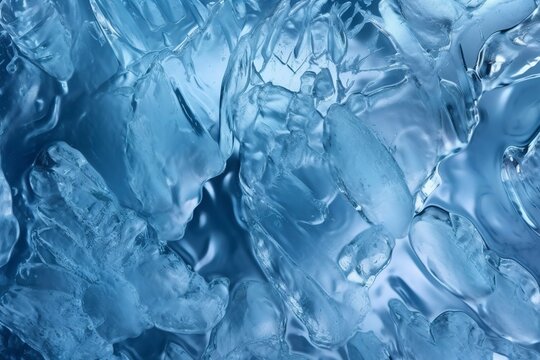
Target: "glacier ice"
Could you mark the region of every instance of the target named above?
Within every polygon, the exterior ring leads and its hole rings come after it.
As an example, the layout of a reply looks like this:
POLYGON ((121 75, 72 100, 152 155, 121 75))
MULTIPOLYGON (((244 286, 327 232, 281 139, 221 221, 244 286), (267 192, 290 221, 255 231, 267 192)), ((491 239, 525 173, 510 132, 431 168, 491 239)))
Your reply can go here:
POLYGON ((167 359, 323 359, 327 360, 442 359, 540 359, 540 277, 538 156, 539 126, 539 1, 527 0, 0 0, 0 315, 0 359, 167 359))
POLYGON ((129 72, 120 75, 106 84, 104 90, 91 99, 85 116, 77 122, 77 132, 85 132, 88 137, 75 140, 83 151, 88 151, 90 161, 94 162, 115 191, 123 204, 146 215, 160 238, 166 241, 180 239, 195 206, 199 203, 202 184, 222 171, 225 161, 218 144, 208 130, 213 123, 211 118, 195 116, 184 92, 179 78, 174 75, 185 71, 184 65, 178 56, 168 52, 158 54, 158 59, 148 59, 149 64, 141 64, 140 77, 133 77, 129 72), (106 157, 109 153, 118 154, 113 157, 106 157))

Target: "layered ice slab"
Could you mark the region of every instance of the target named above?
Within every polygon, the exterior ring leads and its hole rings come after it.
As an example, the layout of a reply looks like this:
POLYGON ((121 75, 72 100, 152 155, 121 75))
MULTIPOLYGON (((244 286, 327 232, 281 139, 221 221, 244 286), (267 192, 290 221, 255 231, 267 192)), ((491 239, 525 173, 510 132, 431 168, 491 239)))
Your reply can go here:
POLYGON ((483 360, 489 360, 498 358, 518 360, 532 359, 540 359, 538 353, 513 344, 506 340, 488 335, 475 321, 464 312, 454 311, 447 311, 439 315, 431 322, 418 312, 409 310, 400 300, 391 300, 389 304, 397 334, 397 341, 400 353, 404 359, 427 360, 437 359, 446 360, 474 359, 483 360))
POLYGON ((209 360, 220 359, 237 360, 250 359, 281 360, 305 359, 304 357, 291 355, 285 340, 286 317, 282 302, 275 290, 269 284, 256 281, 246 281, 238 284, 232 294, 230 304, 222 321, 213 331, 209 345, 203 358, 209 360))
POLYGON ((540 341, 540 289, 534 277, 518 263, 512 260, 501 258, 487 249, 482 237, 471 222, 465 218, 436 208, 430 207, 416 217, 411 227, 410 236, 411 244, 418 258, 433 277, 451 292, 465 301, 478 315, 484 323, 501 336, 523 344, 532 344, 540 341))
POLYGON ((136 77, 132 72, 122 73, 110 81, 104 89, 89 101, 87 114, 76 124, 75 141, 108 182, 122 204, 144 215, 163 241, 180 239, 195 207, 199 204, 202 186, 206 181, 222 172, 226 163, 218 142, 211 134, 212 128, 220 126, 204 112, 195 112, 196 102, 192 102, 191 93, 183 88, 182 75, 185 70, 184 64, 178 56, 167 51, 158 55, 149 55, 141 64, 136 77), (85 138, 76 137, 80 133, 88 134, 85 138))
POLYGON ((153 326, 176 333, 206 333, 223 317, 228 299, 228 282, 224 279, 216 279, 208 283, 199 275, 191 271, 177 255, 159 245, 146 226, 145 222, 132 211, 121 207, 100 176, 79 152, 64 143, 56 143, 42 153, 29 173, 28 205, 32 218, 28 225, 30 245, 34 255, 27 263, 21 264, 15 284, 0 299, 0 321, 48 359, 72 359, 105 358, 112 356, 112 343, 138 335, 144 330, 153 326))

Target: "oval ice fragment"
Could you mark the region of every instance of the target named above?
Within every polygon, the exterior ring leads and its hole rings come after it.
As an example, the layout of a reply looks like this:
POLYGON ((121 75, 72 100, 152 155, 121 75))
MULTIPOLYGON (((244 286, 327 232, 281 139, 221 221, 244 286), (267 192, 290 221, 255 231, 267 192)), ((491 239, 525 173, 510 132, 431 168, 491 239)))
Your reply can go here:
POLYGON ((346 195, 372 223, 382 225, 388 229, 394 236, 399 238, 405 234, 414 213, 413 199, 406 185, 402 171, 388 150, 366 126, 345 107, 334 105, 329 110, 325 120, 325 148, 336 177, 346 195))
POLYGON ((338 264, 349 280, 357 282, 365 286, 370 286, 378 275, 388 263, 390 259, 394 245, 394 240, 382 226, 374 226, 356 236, 350 243, 343 248, 338 258, 338 264))
POLYGON ((495 271, 489 264, 485 254, 487 250, 479 233, 469 221, 459 216, 450 214, 439 209, 430 207, 414 219, 410 229, 410 241, 415 253, 429 272, 453 292, 462 297, 473 299, 481 298, 493 292, 495 285, 495 271))
POLYGON ((540 289, 534 277, 524 268, 514 260, 500 258, 486 248, 484 241, 478 231, 470 221, 463 217, 430 207, 414 219, 410 233, 410 242, 417 256, 428 271, 444 286, 453 293, 461 298, 477 312, 481 320, 500 336, 522 344, 532 344, 540 341, 540 289))

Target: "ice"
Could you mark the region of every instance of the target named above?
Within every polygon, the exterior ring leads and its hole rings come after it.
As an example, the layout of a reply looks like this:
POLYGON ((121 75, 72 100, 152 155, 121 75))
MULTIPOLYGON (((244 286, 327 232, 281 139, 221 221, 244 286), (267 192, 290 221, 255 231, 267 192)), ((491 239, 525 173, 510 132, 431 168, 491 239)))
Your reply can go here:
POLYGON ((325 120, 325 147, 338 181, 351 201, 358 206, 371 222, 382 225, 386 228, 396 237, 401 237, 406 232, 414 211, 413 200, 405 182, 403 173, 390 153, 368 128, 363 124, 349 110, 336 106, 330 109, 325 120), (394 214, 392 218, 386 217, 390 212, 394 214), (356 156, 349 155, 356 152, 356 156))
POLYGON ((5 178, 3 173, 0 170, 0 227, 1 231, 0 240, 0 267, 4 266, 9 260, 14 247, 19 235, 19 224, 13 213, 11 189, 5 178))
POLYGON ((168 344, 165 351, 164 360, 192 360, 193 358, 183 347, 178 344, 172 342, 168 344))
POLYGON ((342 270, 351 281, 356 281, 365 286, 371 285, 380 271, 383 270, 390 260, 394 243, 394 239, 386 231, 383 227, 375 226, 361 233, 342 249, 338 259, 338 263, 342 270))
POLYGON ((66 81, 72 76, 74 69, 70 51, 72 44, 72 39, 70 31, 66 26, 54 3, 49 0, 42 1, 32 0, 3 0, 0 4, 0 24, 9 34, 20 51, 49 74, 61 81, 66 81))
POLYGON ((228 299, 228 280, 219 277, 207 283, 202 277, 188 268, 174 253, 162 254, 155 249, 144 254, 136 266, 131 266, 126 271, 126 278, 137 287, 141 301, 146 307, 156 327, 167 331, 181 333, 202 333, 208 331, 223 317, 228 299))
POLYGON ((286 318, 283 306, 277 293, 267 284, 255 281, 247 281, 238 284, 232 293, 230 305, 223 320, 213 331, 209 346, 206 352, 205 359, 239 359, 257 358, 270 360, 292 359, 289 353, 288 346, 284 339, 285 334, 286 318))
POLYGON ((477 312, 481 319, 500 335, 521 343, 530 344, 540 341, 540 289, 534 277, 518 263, 512 260, 500 258, 486 248, 484 241, 472 223, 464 217, 435 208, 429 208, 415 218, 410 234, 411 244, 418 258, 434 278, 456 295, 462 298, 477 312))
POLYGON ((540 263, 537 165, 539 132, 539 0, 0 0, 0 359, 94 359, 305 359, 346 360, 424 359, 540 359, 540 263))
POLYGON ((482 82, 483 87, 486 92, 495 88, 516 84, 523 81, 537 78, 539 69, 538 64, 540 61, 540 48, 539 35, 540 31, 539 14, 540 10, 536 9, 530 16, 518 25, 507 31, 495 33, 486 41, 479 55, 475 70, 482 82))
POLYGON ((18 286, 10 289, 2 298, 0 302, 0 319, 4 324, 13 329, 31 346, 38 350, 47 359, 86 359, 94 357, 103 358, 112 358, 112 346, 99 336, 90 319, 82 310, 81 300, 60 291, 48 290, 37 290, 18 286))
POLYGON ((436 208, 428 208, 423 213, 416 217, 411 227, 410 236, 411 243, 416 254, 432 275, 438 279, 454 293, 472 298, 481 298, 492 293, 496 285, 496 272, 489 263, 488 253, 483 240, 479 233, 469 221, 457 215, 451 214, 436 208))
MULTIPOLYGON (((387 260, 365 275, 365 280, 350 281, 337 262, 344 247, 369 226, 382 226, 395 238, 404 237, 414 214, 413 197, 432 174, 437 161, 454 145, 444 143, 451 135, 444 132, 455 127, 417 83, 412 61, 407 63, 387 35, 367 15, 363 22, 353 20, 363 16, 361 9, 346 2, 304 1, 293 5, 283 0, 271 17, 252 34, 241 40, 231 61, 223 84, 221 115, 240 142, 241 175, 245 219, 249 227, 257 260, 288 306, 307 328, 312 341, 321 346, 331 346, 342 343, 357 331, 368 307, 367 289, 357 282, 369 284, 387 260), (373 53, 368 44, 376 44, 378 50, 373 53), (424 149, 421 156, 416 151, 420 146, 424 149), (338 328, 336 318, 343 323, 338 328)), ((388 258, 392 246, 388 244, 382 252, 388 258)), ((367 261, 360 256, 355 261, 367 261)))
MULTIPOLYGON (((111 343, 139 335, 142 331, 153 326, 176 333, 204 333, 217 324, 224 314, 228 299, 228 280, 216 279, 208 283, 199 275, 192 272, 176 254, 163 252, 146 228, 145 222, 131 211, 121 207, 102 179, 79 152, 64 143, 55 143, 38 158, 29 175, 31 201, 28 205, 33 215, 31 226, 31 247, 42 263, 23 265, 19 268, 20 277, 2 298, 0 309, 2 316, 1 321, 19 334, 24 341, 52 358, 74 358, 73 349, 100 346, 102 353, 109 352, 111 343), (38 305, 48 302, 51 308, 60 307, 60 303, 69 303, 71 307, 62 307, 66 314, 58 314, 38 305), (44 335, 37 332, 36 322, 43 317, 39 327, 47 331, 44 335), (71 336, 64 343, 54 340, 58 336, 71 336), (66 322, 61 317, 74 318, 66 322), (26 308, 36 309, 31 311, 22 311, 26 308)), ((91 350, 82 351, 81 358, 88 358, 91 350)))
POLYGON ((365 313, 369 303, 363 286, 347 280, 337 264, 337 260, 340 250, 351 241, 358 232, 357 227, 366 226, 365 222, 339 191, 331 175, 329 166, 323 155, 322 138, 322 117, 315 111, 313 98, 289 91, 280 87, 267 84, 252 89, 252 93, 245 95, 255 101, 245 100, 243 111, 247 114, 253 114, 253 118, 235 126, 242 138, 241 176, 246 216, 250 229, 254 253, 264 272, 293 313, 297 315, 307 328, 313 341, 324 346, 341 343, 354 333, 365 313), (313 249, 320 249, 317 256, 313 249), (356 225, 345 226, 347 222, 356 225), (329 236, 336 241, 328 241, 329 236))
POLYGON ((392 359, 390 350, 373 332, 363 333, 358 332, 347 344, 347 347, 350 359, 367 360, 390 360, 392 359))
POLYGON ((503 159, 502 174, 502 178, 509 196, 521 215, 528 225, 538 231, 540 226, 540 212, 537 204, 540 199, 540 193, 538 183, 538 171, 540 168, 540 154, 537 150, 539 138, 540 136, 536 136, 528 146, 523 148, 513 146, 506 149, 503 159))
POLYGON ((165 240, 177 240, 181 237, 194 209, 200 201, 202 184, 223 171, 225 160, 219 145, 209 132, 208 126, 215 120, 194 112, 186 98, 190 94, 182 91, 181 79, 174 75, 184 72, 184 65, 178 57, 166 51, 144 68, 140 78, 132 78, 129 73, 120 75, 89 103, 87 116, 78 122, 78 131, 87 134, 87 138, 77 140, 81 149, 87 153, 89 158, 104 177, 118 196, 121 203, 147 216, 151 225, 158 233, 159 238, 165 240), (107 154, 116 154, 113 158, 107 154))
POLYGON ((455 311, 448 311, 439 315, 431 322, 418 312, 409 310, 404 304, 397 300, 393 300, 389 303, 398 335, 397 339, 399 348, 405 359, 443 359, 447 360, 468 359, 493 359, 497 356, 505 356, 511 359, 539 359, 539 354, 512 344, 502 339, 489 336, 482 329, 473 319, 463 312, 455 311))
POLYGON ((126 66, 139 59, 148 52, 178 47, 188 40, 191 35, 205 25, 211 11, 202 1, 194 0, 180 2, 171 0, 153 0, 149 1, 131 0, 114 1, 110 0, 90 0, 91 5, 97 20, 121 64, 126 66))

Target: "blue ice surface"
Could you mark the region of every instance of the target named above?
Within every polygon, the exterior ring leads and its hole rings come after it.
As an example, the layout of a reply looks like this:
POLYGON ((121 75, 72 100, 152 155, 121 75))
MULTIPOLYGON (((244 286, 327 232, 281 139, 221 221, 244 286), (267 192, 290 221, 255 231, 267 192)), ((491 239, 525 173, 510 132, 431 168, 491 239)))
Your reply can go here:
POLYGON ((540 359, 540 3, 528 0, 0 0, 0 359, 70 359, 166 360, 285 359, 374 360, 397 359, 540 359))

